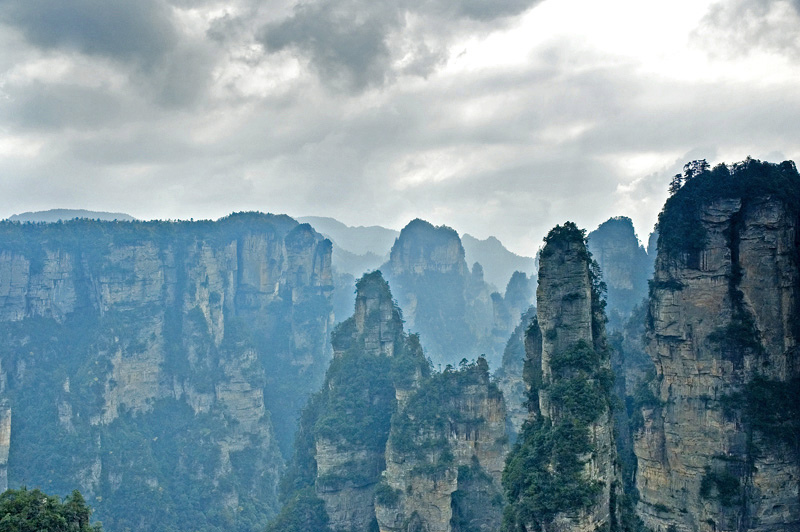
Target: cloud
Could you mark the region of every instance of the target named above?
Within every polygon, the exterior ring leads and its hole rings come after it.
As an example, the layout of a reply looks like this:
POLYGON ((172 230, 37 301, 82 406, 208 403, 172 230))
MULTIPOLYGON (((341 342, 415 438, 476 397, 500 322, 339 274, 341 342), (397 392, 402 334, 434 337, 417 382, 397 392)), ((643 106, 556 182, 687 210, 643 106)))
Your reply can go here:
POLYGON ((44 48, 72 48, 81 53, 102 56, 121 61, 135 61, 149 66, 175 46, 178 36, 171 19, 168 5, 158 0, 75 0, 54 2, 47 0, 4 0, 0 5, 0 20, 19 29, 33 45, 44 48))
POLYGON ((510 17, 518 15, 536 4, 540 0, 499 0, 492 2, 474 0, 413 2, 409 0, 322 0, 315 3, 301 3, 295 6, 293 14, 285 19, 265 25, 258 36, 268 51, 292 50, 307 58, 311 66, 326 84, 341 90, 351 90, 358 92, 370 87, 383 85, 402 73, 425 77, 436 69, 447 57, 447 47, 451 38, 467 26, 473 31, 477 28, 489 29, 498 27, 510 17))
POLYGON ((692 39, 713 53, 725 57, 746 56, 757 50, 779 53, 791 60, 796 61, 800 52, 800 32, 796 31, 800 23, 800 0, 731 0, 713 4, 692 35, 692 39))
MULTIPOLYGON (((800 100, 797 75, 790 69, 767 79, 740 68, 731 76, 710 75, 693 65, 676 75, 601 46, 584 36, 591 27, 563 28, 548 35, 554 11, 563 10, 568 21, 580 5, 576 0, 547 1, 528 14, 535 0, 482 1, 324 0, 300 4, 278 0, 144 0, 125 6, 113 0, 105 7, 88 0, 59 2, 0 0, 0 81, 0 173, 4 180, 0 217, 27 210, 69 206, 128 212, 142 218, 210 218, 248 209, 333 216, 351 224, 403 225, 417 215, 480 237, 495 235, 518 252, 534 254, 548 228, 569 219, 590 230, 614 214, 632 216, 641 237, 647 237, 665 196, 671 170, 697 155, 713 163, 753 157, 776 161, 776 151, 800 159, 800 100), (63 13, 65 4, 77 13, 98 9, 76 24, 33 17, 50 9, 63 13), (105 17, 135 11, 127 20, 105 17), (107 35, 121 26, 119 43, 107 35)), ((704 19, 704 32, 718 31, 737 10, 755 9, 735 0, 704 19)), ((775 8, 756 1, 770 25, 775 8)), ((699 19, 687 20, 684 36, 699 19)))

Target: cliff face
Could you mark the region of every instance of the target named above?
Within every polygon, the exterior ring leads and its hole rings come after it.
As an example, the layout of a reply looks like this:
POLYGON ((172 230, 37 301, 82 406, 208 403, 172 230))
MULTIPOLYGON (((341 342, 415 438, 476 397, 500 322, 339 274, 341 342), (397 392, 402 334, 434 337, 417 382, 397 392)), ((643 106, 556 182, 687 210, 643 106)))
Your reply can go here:
POLYGON ((432 532, 447 532, 465 530, 496 530, 501 522, 503 499, 500 487, 501 474, 508 447, 505 431, 506 417, 502 394, 489 380, 488 363, 480 358, 475 364, 463 366, 459 371, 448 370, 423 383, 394 416, 386 453, 386 468, 376 501, 377 518, 382 532, 425 530, 432 532))
POLYGON ((8 404, 2 403, 0 406, 0 490, 4 491, 8 489, 8 477, 7 473, 8 465, 8 459, 10 446, 11 424, 11 410, 8 404))
POLYGON ((657 376, 651 388, 655 395, 642 403, 643 425, 634 442, 638 463, 637 485, 642 497, 637 510, 646 523, 655 530, 703 531, 792 530, 800 529, 799 466, 796 446, 798 405, 798 308, 800 284, 797 198, 800 182, 792 163, 777 165, 748 161, 732 168, 721 167, 697 176, 667 202, 659 222, 660 236, 654 288, 651 295, 648 351, 656 363, 657 376))
POLYGON ((503 356, 503 364, 495 375, 497 383, 503 394, 505 400, 509 425, 509 431, 515 438, 529 414, 526 404, 530 387, 525 378, 526 366, 530 366, 531 362, 525 362, 535 357, 541 365, 541 337, 534 307, 530 307, 523 315, 507 343, 503 356), (538 349, 538 355, 529 351, 538 349), (538 337, 538 342, 533 337, 538 337))
POLYGON ((418 219, 412 221, 402 230, 391 251, 389 261, 381 267, 390 283, 402 309, 408 329, 419 333, 422 341, 435 364, 454 364, 464 357, 474 357, 482 353, 499 360, 503 343, 510 332, 511 326, 497 337, 492 329, 493 320, 489 286, 483 281, 482 268, 471 273, 466 263, 464 249, 456 231, 445 226, 435 227, 427 222, 418 219))
POLYGON ((79 486, 107 526, 143 530, 192 527, 258 526, 274 513, 277 503, 277 479, 283 467, 278 438, 288 444, 295 414, 315 384, 320 382, 328 357, 324 341, 330 325, 330 244, 310 228, 284 216, 238 214, 217 222, 168 222, 124 223, 83 221, 33 225, 3 224, 0 228, 0 323, 3 390, 12 411, 8 483, 39 484, 63 493, 79 486), (165 509, 166 521, 146 510, 155 506, 165 509), (190 487, 199 483, 209 488, 199 491, 190 487))
POLYGON ((546 245, 541 254, 537 298, 538 324, 542 334, 540 359, 532 337, 530 364, 540 363, 527 372, 527 381, 538 402, 507 464, 503 481, 511 506, 505 521, 507 530, 591 531, 619 522, 617 503, 619 486, 610 404, 612 377, 604 330, 603 306, 597 285, 599 281, 585 246, 584 233, 569 222, 553 229, 545 240, 546 245))

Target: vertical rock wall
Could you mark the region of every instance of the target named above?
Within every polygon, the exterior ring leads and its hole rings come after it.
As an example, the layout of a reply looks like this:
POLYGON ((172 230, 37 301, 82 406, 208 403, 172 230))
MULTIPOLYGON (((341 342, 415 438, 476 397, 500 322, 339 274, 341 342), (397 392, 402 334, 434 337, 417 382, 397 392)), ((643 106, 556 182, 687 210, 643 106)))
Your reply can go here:
POLYGON ((166 526, 228 527, 244 521, 264 524, 277 508, 277 479, 284 466, 278 443, 288 448, 296 412, 320 381, 330 356, 326 340, 332 319, 329 300, 331 291, 330 242, 288 217, 250 213, 231 216, 217 222, 101 222, 84 220, 58 224, 0 224, 0 327, 3 394, 14 413, 8 458, 8 482, 34 484, 65 494, 78 486, 107 526, 145 530, 166 526), (156 520, 144 508, 161 507, 170 521, 156 520), (208 486, 199 492, 189 486, 208 486))
MULTIPOLYGON (((655 396, 643 407, 644 425, 638 434, 635 447, 638 460, 637 486, 642 497, 638 510, 647 525, 658 531, 689 531, 800 530, 800 514, 798 454, 796 446, 788 445, 780 434, 795 430, 797 420, 763 419, 763 415, 797 416, 796 399, 781 402, 780 397, 795 397, 799 366, 797 362, 799 276, 798 263, 798 216, 776 197, 720 197, 707 200, 697 209, 698 226, 706 236, 700 248, 687 253, 667 248, 662 237, 675 228, 663 226, 650 305, 649 352, 656 364, 657 378, 653 385, 655 396)), ((665 210, 676 207, 668 202, 665 210)), ((677 194, 692 194, 687 189, 677 194)))
POLYGON ((528 334, 526 346, 529 353, 526 381, 537 404, 532 405, 529 418, 506 465, 503 482, 510 505, 505 517, 506 530, 589 531, 618 526, 619 475, 617 470, 613 423, 611 417, 611 387, 613 380, 604 330, 605 317, 598 287, 600 280, 586 249, 585 234, 572 223, 568 222, 553 229, 545 239, 546 244, 541 254, 537 298, 538 325, 542 336, 528 334))
POLYGON ((488 366, 485 359, 479 359, 476 363, 442 373, 423 383, 394 416, 386 453, 386 468, 376 502, 376 512, 381 532, 405 532, 415 530, 426 530, 430 532, 457 532, 461 530, 496 530, 501 520, 503 500, 500 487, 501 474, 508 449, 505 407, 501 393, 489 379, 488 366))

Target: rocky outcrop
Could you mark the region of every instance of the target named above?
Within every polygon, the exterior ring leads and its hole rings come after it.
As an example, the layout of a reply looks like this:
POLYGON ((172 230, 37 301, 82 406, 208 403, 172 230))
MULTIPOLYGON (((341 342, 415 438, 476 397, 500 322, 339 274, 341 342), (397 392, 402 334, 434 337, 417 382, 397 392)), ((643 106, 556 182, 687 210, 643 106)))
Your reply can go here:
POLYGON ((377 485, 385 468, 385 447, 397 398, 390 375, 392 363, 401 360, 412 360, 407 386, 412 386, 424 360, 405 336, 399 310, 394 302, 388 285, 379 271, 366 275, 358 281, 354 315, 339 326, 332 337, 335 359, 327 375, 319 417, 327 421, 315 435, 316 493, 323 500, 333 530, 369 531, 375 521, 374 497, 377 485), (355 413, 362 419, 350 419, 355 413), (361 371, 360 378, 353 375, 361 371))
MULTIPOLYGON (((430 370, 417 337, 405 335, 401 314, 380 271, 365 274, 357 283, 354 315, 336 326, 331 336, 334 358, 328 369, 322 389, 312 398, 304 410, 295 446, 295 455, 283 483, 292 488, 286 498, 303 497, 319 510, 315 523, 306 525, 315 530, 369 531, 377 527, 374 503, 375 495, 386 461, 385 455, 392 415, 430 370)), ((289 503, 268 530, 283 530, 304 519, 305 510, 289 503)))
POLYGON ((489 377, 488 364, 484 358, 469 364, 465 359, 456 371, 450 365, 442 372, 432 374, 418 336, 405 334, 400 311, 380 271, 365 274, 357 283, 354 315, 337 326, 332 335, 334 356, 321 391, 313 397, 304 411, 297 439, 295 455, 283 483, 293 488, 286 498, 291 501, 267 530, 298 530, 296 523, 306 521, 305 528, 316 530, 431 530, 495 530, 500 524, 503 499, 500 489, 500 477, 508 447, 505 408, 501 393, 489 377), (315 515, 313 524, 307 524, 309 514, 315 515), (308 513, 309 507, 323 510, 308 513))
POLYGON ((626 319, 630 316, 635 305, 639 304, 647 295, 648 289, 647 281, 652 275, 652 263, 644 248, 640 245, 630 218, 620 216, 609 219, 588 235, 588 248, 600 268, 607 287, 607 303, 606 312, 609 318, 609 326, 616 329, 622 327, 626 319))
POLYGON ((775 165, 749 160, 729 168, 722 166, 696 176, 668 200, 660 217, 658 255, 649 312, 648 350, 658 370, 649 395, 639 402, 643 417, 635 444, 638 461, 637 486, 641 495, 638 511, 645 523, 656 531, 771 531, 800 529, 799 466, 796 443, 798 435, 798 328, 800 293, 798 198, 800 180, 792 162, 775 165))
POLYGON ((277 507, 277 479, 284 466, 278 444, 289 447, 295 416, 309 394, 320 383, 330 355, 325 339, 331 324, 331 244, 309 227, 284 216, 243 213, 214 222, 107 222, 80 220, 58 224, 0 224, 0 330, 3 392, 17 419, 8 462, 8 482, 47 485, 66 493, 77 486, 92 500, 98 516, 108 527, 144 530, 196 526, 228 528, 244 514, 251 524, 265 523, 277 507), (156 505, 164 510, 158 520, 146 509, 156 505), (200 484, 208 486, 203 495, 191 487, 200 484))
POLYGON ((509 432, 515 439, 529 415, 527 403, 530 386, 526 381, 524 377, 526 361, 535 358, 541 365, 541 337, 534 307, 529 307, 514 330, 505 347, 502 366, 495 374, 497 384, 503 393, 505 400, 509 425, 509 432), (538 350, 537 354, 531 352, 531 350, 538 350), (533 337, 538 337, 538 342, 533 337))
POLYGON ((530 420, 520 436, 519 445, 509 458, 504 475, 504 486, 511 505, 506 517, 507 530, 591 531, 618 524, 619 475, 616 469, 616 454, 610 406, 612 378, 609 351, 605 339, 603 307, 598 287, 600 280, 586 250, 584 232, 568 221, 564 226, 556 226, 545 239, 546 244, 541 254, 537 298, 538 325, 541 332, 541 353, 536 347, 534 337, 529 341, 531 366, 526 376, 532 395, 530 420))
POLYGON ((394 417, 386 454, 386 470, 376 498, 376 511, 381 532, 424 530, 431 532, 447 532, 463 530, 496 530, 501 521, 503 500, 500 487, 500 479, 508 446, 505 430, 506 418, 502 395, 489 378, 488 365, 483 358, 472 364, 464 364, 460 370, 448 370, 423 383, 394 417))
POLYGON ((511 327, 497 336, 492 329, 493 318, 489 287, 483 279, 482 267, 469 269, 465 260, 465 253, 457 232, 446 226, 436 227, 425 221, 417 219, 412 221, 402 230, 391 251, 389 261, 381 267, 391 285, 401 307, 408 329, 419 334, 434 364, 454 364, 465 357, 473 358, 482 353, 499 363, 500 354, 511 327))
POLYGON ((11 432, 11 407, 5 402, 0 403, 0 491, 3 492, 8 489, 8 478, 7 474, 11 432))

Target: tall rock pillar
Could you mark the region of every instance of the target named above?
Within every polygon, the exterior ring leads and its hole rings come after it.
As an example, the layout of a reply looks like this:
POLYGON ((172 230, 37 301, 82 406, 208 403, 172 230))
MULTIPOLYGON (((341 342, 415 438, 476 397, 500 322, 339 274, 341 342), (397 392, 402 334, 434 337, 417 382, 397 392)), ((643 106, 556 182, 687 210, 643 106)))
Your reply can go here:
POLYGON ((586 248, 584 232, 568 222, 553 229, 545 239, 546 245, 541 254, 537 300, 538 322, 542 335, 540 371, 527 371, 533 405, 529 423, 520 437, 522 442, 509 461, 504 474, 504 484, 513 512, 506 512, 507 530, 591 531, 617 523, 616 492, 619 486, 610 405, 611 383, 610 359, 605 337, 603 303, 600 298, 599 271, 594 267, 586 248))

